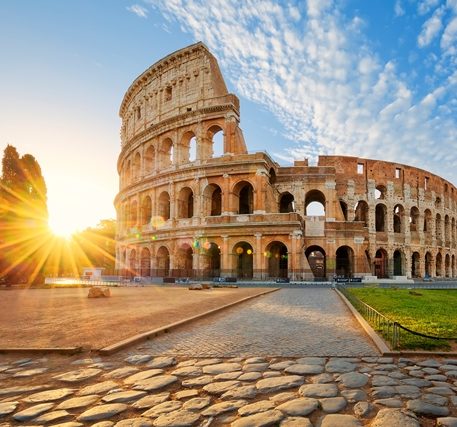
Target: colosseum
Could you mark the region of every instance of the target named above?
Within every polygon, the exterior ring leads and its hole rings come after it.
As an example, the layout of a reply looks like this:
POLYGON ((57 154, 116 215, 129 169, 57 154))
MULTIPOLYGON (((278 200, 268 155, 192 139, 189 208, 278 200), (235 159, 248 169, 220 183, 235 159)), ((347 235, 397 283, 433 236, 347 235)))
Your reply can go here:
POLYGON ((228 92, 216 59, 203 43, 196 43, 171 54, 151 66, 134 81, 126 92, 120 107, 122 146, 117 165, 120 178, 120 189, 115 201, 118 221, 116 259, 116 267, 121 275, 155 278, 170 277, 261 279, 324 280, 335 276, 393 278, 456 277, 456 226, 457 207, 455 187, 449 182, 427 171, 397 163, 347 156, 320 156, 316 165, 309 165, 307 159, 297 161, 291 166, 281 166, 265 152, 249 153, 240 126, 240 108, 237 96, 228 92))

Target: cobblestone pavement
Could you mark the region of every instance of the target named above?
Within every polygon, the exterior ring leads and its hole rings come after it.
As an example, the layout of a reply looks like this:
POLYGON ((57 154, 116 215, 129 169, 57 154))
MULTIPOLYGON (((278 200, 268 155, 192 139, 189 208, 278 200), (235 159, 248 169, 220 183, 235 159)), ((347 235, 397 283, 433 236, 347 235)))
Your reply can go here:
POLYGON ((155 357, 145 352, 99 358, 16 358, 0 354, 0 427, 29 426, 77 427, 82 426, 105 427, 149 426, 162 427, 214 427, 221 426, 244 427, 278 426, 285 427, 424 427, 457 425, 457 359, 398 359, 384 357, 332 358, 315 357, 287 358, 256 357, 224 359, 217 358, 155 357))
POLYGON ((200 357, 230 357, 255 355, 264 356, 282 356, 286 357, 312 355, 317 356, 365 356, 378 354, 376 349, 336 293, 328 288, 310 288, 306 289, 284 289, 256 299, 174 331, 168 335, 157 337, 140 348, 156 355, 180 355, 200 357))

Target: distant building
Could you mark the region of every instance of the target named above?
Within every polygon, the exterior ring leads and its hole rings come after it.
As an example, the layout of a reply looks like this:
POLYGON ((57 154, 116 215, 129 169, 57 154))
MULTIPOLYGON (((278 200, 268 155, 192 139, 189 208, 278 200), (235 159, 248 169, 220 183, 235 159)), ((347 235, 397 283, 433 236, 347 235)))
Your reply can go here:
POLYGON ((88 280, 100 280, 102 279, 103 271, 105 270, 104 268, 96 267, 85 267, 87 268, 83 268, 83 273, 82 275, 83 279, 88 280))
POLYGON ((287 167, 280 167, 266 152, 248 153, 239 123, 240 113, 238 97, 228 92, 215 58, 201 42, 168 55, 149 68, 136 79, 127 91, 120 107, 122 148, 117 165, 120 178, 120 190, 115 200, 118 218, 116 266, 119 273, 132 276, 160 276, 191 277, 234 276, 242 278, 265 278, 287 277, 295 279, 372 275, 380 277, 404 276, 413 277, 456 277, 456 189, 451 183, 426 171, 396 163, 341 156, 320 156, 316 166, 310 166, 306 159, 287 167))

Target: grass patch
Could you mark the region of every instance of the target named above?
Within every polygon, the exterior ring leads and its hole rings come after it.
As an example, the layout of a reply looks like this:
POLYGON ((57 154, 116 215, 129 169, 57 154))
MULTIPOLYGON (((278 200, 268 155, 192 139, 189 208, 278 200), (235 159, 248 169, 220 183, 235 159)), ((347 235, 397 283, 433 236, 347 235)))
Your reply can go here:
MULTIPOLYGON (((457 291, 447 290, 433 290, 417 289, 413 290, 401 289, 357 288, 349 288, 349 292, 387 317, 414 331, 429 335, 444 337, 457 337, 457 291)), ((400 348, 407 349, 422 349, 426 350, 443 349, 450 349, 453 341, 434 340, 420 337, 401 331, 400 342, 400 348)))

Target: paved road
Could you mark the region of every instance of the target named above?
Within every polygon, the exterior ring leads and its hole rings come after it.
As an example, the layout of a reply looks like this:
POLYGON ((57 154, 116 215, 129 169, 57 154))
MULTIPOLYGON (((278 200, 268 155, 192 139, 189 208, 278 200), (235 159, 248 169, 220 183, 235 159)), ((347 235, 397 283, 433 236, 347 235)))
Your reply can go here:
POLYGON ((330 289, 312 288, 308 289, 284 289, 256 299, 156 338, 136 348, 154 355, 173 355, 207 357, 230 357, 255 355, 264 356, 302 357, 307 355, 318 356, 336 356, 345 357, 378 355, 378 352, 335 292, 330 289))

